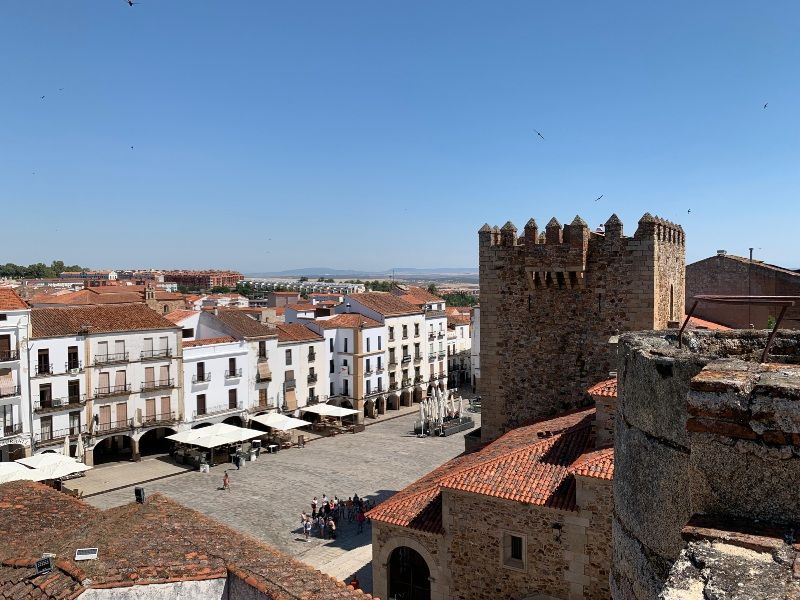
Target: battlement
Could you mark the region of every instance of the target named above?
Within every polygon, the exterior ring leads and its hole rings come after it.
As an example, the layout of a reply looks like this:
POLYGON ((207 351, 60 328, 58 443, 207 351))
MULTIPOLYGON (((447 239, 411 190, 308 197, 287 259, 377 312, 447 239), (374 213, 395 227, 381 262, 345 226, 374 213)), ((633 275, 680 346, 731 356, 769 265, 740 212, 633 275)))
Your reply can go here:
POLYGON ((679 225, 665 219, 645 213, 639 221, 637 230, 634 235, 634 239, 653 239, 660 242, 670 243, 682 246, 685 246, 685 234, 683 228, 679 225))

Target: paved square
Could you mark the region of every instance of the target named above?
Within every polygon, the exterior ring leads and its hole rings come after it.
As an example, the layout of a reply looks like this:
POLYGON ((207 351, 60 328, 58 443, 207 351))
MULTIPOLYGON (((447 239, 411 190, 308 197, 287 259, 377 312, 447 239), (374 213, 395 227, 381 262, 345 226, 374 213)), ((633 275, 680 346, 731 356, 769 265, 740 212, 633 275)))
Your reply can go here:
MULTIPOLYGON (((463 433, 444 438, 417 438, 412 431, 416 412, 404 416, 370 425, 364 432, 314 440, 303 449, 284 450, 274 454, 262 454, 257 461, 248 463, 239 471, 229 465, 212 468, 210 475, 193 471, 143 485, 147 493, 158 492, 264 541, 331 575, 344 579, 356 572, 365 591, 371 591, 371 533, 368 526, 358 535, 355 523, 340 522, 338 539, 334 541, 316 538, 308 543, 302 540, 298 520, 302 511, 310 512, 311 498, 324 494, 346 498, 355 494, 381 501, 426 473, 462 452, 464 446, 463 433), (231 491, 221 491, 222 474, 226 467, 230 473, 231 491)), ((89 504, 102 508, 128 503, 134 500, 133 487, 88 497, 89 504)), ((476 426, 480 426, 480 414, 473 414, 476 426)))

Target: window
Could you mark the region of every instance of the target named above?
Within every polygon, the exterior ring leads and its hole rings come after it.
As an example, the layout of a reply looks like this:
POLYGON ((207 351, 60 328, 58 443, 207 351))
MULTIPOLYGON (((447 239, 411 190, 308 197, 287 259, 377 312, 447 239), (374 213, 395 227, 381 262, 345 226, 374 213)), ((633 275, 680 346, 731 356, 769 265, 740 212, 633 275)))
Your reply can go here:
POLYGON ((44 373, 51 373, 51 370, 49 360, 49 349, 38 349, 38 356, 37 373, 41 374, 44 373))
POLYGON ((229 358, 229 372, 231 376, 235 376, 237 368, 236 367, 236 358, 229 358))
POLYGON ((378 356, 377 359, 377 370, 381 370, 383 368, 382 365, 382 357, 378 356))
POLYGON ((344 352, 347 353, 348 351, 348 338, 345 337, 344 340, 344 352))
POLYGON ((163 314, 165 314, 165 315, 169 313, 169 307, 168 305, 164 305, 163 310, 163 314))
POLYGON ((335 371, 334 359, 330 359, 329 364, 329 373, 333 374, 335 371))
POLYGON ((346 367, 349 365, 348 360, 349 359, 343 359, 343 366, 346 367))
POLYGON ((68 386, 68 403, 76 403, 80 401, 80 380, 70 380, 67 382, 68 386))
POLYGON ((377 389, 380 393, 383 389, 382 382, 382 377, 378 377, 377 380, 377 389))
POLYGON ((371 361, 368 357, 365 362, 366 367, 365 369, 367 373, 371 372, 371 361))
POLYGON ((332 380, 329 384, 329 392, 330 396, 334 396, 335 394, 334 382, 332 380))
POLYGON ((394 327, 390 327, 388 328, 389 336, 389 341, 393 341, 394 339, 394 327))
POLYGON ((333 338, 329 338, 329 349, 332 354, 334 351, 334 340, 333 338))
POLYGON ((343 383, 343 395, 345 396, 349 396, 349 380, 344 378, 343 383))
POLYGON ((518 534, 509 532, 503 532, 502 555, 502 563, 504 567, 521 571, 526 571, 526 536, 522 534, 518 534))
POLYGON ((206 412, 206 394, 199 394, 197 397, 197 415, 204 415, 206 412))
POLYGON ((285 352, 285 364, 287 365, 291 365, 292 363, 292 353, 291 349, 287 349, 285 352))
POLYGON ((366 385, 366 393, 367 395, 371 394, 371 381, 368 379, 367 378, 366 385))
POLYGON ((205 381, 205 362, 198 362, 196 365, 196 378, 199 383, 205 381))
POLYGON ((402 336, 404 339, 408 337, 408 326, 406 325, 402 325, 402 336))
POLYGON ((415 323, 414 326, 414 333, 415 337, 418 337, 420 332, 419 329, 420 329, 418 323, 415 323))
POLYGON ((258 350, 258 357, 261 358, 266 358, 267 356, 266 343, 265 341, 259 341, 258 350))
POLYGON ((80 369, 78 350, 78 346, 68 346, 68 357, 67 366, 68 370, 80 369))
POLYGON ((39 384, 39 398, 40 406, 44 408, 48 408, 52 407, 52 395, 51 384, 39 384))
POLYGON ((182 338, 186 339, 187 338, 193 338, 194 336, 194 329, 192 328, 183 328, 182 333, 182 338))
POLYGON ((0 314, 0 321, 6 321, 7 319, 7 315, 5 314, 0 314))
POLYGON ((316 398, 315 392, 315 388, 311 387, 308 392, 310 401, 311 400, 315 400, 316 398))
POLYGON ((80 431, 80 423, 81 411, 69 412, 69 426, 71 435, 77 435, 80 431))
POLYGON ((228 390, 228 405, 230 409, 236 409, 238 404, 237 393, 237 389, 233 388, 228 390))
POLYGON ((366 351, 369 352, 370 350, 370 338, 368 337, 366 337, 366 351))
POLYGON ((379 335, 377 338, 377 342, 378 350, 381 350, 382 348, 382 336, 379 335))

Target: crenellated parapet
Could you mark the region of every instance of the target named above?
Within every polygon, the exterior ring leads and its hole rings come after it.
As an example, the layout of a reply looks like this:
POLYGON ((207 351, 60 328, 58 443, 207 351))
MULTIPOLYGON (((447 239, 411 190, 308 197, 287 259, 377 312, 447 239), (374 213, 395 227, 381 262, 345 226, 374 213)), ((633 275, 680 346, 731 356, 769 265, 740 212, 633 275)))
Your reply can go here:
POLYGON ((683 229, 680 225, 654 215, 653 217, 650 213, 645 213, 638 222, 638 227, 634 235, 635 239, 651 239, 660 242, 681 246, 685 246, 685 234, 683 229))

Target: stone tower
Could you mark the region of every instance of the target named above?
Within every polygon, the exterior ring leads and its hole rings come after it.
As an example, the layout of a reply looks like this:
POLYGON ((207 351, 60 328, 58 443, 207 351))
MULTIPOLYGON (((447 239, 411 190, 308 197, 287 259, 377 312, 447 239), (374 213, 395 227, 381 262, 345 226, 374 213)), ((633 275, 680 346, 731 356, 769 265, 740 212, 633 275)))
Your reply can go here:
POLYGON ((683 317, 685 277, 685 236, 681 226, 647 214, 641 218, 633 238, 623 236, 623 224, 615 214, 605 224, 604 233, 592 232, 579 216, 563 228, 555 217, 549 221, 541 235, 533 218, 526 225, 520 238, 511 221, 501 228, 484 225, 479 232, 479 263, 481 323, 481 393, 483 401, 481 438, 484 443, 523 423, 567 410, 588 400, 585 390, 616 368, 616 351, 609 338, 625 331, 661 329, 683 317))

